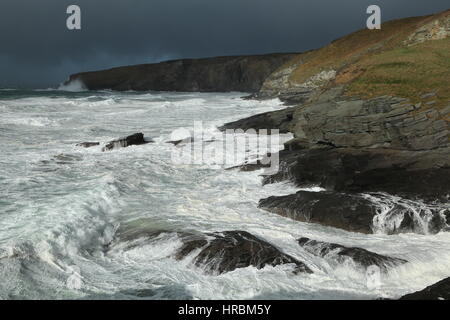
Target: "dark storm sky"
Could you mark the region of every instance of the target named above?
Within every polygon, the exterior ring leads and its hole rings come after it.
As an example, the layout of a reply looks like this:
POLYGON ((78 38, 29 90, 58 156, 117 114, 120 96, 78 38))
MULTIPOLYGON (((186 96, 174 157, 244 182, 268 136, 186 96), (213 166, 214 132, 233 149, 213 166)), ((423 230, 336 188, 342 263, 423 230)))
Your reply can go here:
POLYGON ((222 55, 253 54, 276 52, 298 52, 322 46, 332 40, 348 33, 365 27, 367 5, 377 4, 382 7, 382 21, 403 17, 429 14, 450 8, 449 0, 230 0, 0 0, 0 87, 46 87, 60 83, 72 73, 130 64, 154 62, 173 58, 202 57, 222 55), (69 31, 66 27, 66 9, 71 4, 80 5, 82 12, 82 31, 69 31))

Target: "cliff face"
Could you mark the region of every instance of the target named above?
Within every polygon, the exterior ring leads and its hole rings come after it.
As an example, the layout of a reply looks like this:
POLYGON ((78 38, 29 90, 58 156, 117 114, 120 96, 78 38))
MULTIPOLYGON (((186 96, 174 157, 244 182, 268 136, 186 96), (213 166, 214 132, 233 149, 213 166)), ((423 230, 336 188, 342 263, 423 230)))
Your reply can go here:
POLYGON ((222 57, 203 59, 192 59, 168 61, 156 64, 148 64, 122 67, 99 71, 81 73, 70 76, 68 82, 81 81, 87 89, 94 90, 109 89, 121 91, 131 90, 142 91, 172 91, 195 92, 227 92, 236 91, 253 93, 259 91, 266 78, 283 64, 293 58, 297 54, 268 54, 270 55, 250 56, 222 57))
MULTIPOLYGON (((427 234, 450 230, 449 182, 450 178, 450 148, 449 144, 450 96, 450 10, 431 16, 410 18, 384 23, 381 30, 362 30, 337 40, 321 49, 299 54, 269 76, 255 97, 261 99, 277 97, 292 106, 288 109, 257 115, 224 125, 221 129, 239 128, 270 129, 274 128, 293 133, 295 138, 284 145, 286 149, 280 152, 280 169, 278 173, 264 178, 264 184, 289 180, 300 187, 319 186, 327 190, 326 194, 321 193, 301 194, 263 199, 260 203, 260 207, 271 212, 297 220, 311 222, 352 231, 393 233, 412 232, 427 234), (378 204, 383 203, 386 212, 379 214, 379 207, 366 203, 367 195, 378 204)), ((251 170, 247 164, 244 170, 251 170)), ((258 162, 252 166, 258 168, 258 162)))

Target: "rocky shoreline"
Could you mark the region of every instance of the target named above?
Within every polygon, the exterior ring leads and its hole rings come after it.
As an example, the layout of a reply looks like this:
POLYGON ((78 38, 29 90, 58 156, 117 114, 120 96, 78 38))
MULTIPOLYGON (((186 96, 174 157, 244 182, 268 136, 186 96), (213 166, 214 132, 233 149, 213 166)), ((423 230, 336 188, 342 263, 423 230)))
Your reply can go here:
MULTIPOLYGON (((284 133, 292 133, 294 137, 279 154, 280 172, 263 178, 263 184, 289 181, 300 187, 319 187, 325 190, 320 192, 302 191, 289 195, 260 199, 259 207, 270 212, 299 221, 319 224, 352 232, 393 234, 404 233, 433 234, 450 231, 450 145, 449 128, 450 100, 445 101, 447 92, 427 88, 416 101, 417 96, 377 95, 371 98, 350 94, 352 82, 367 68, 360 56, 367 55, 370 60, 373 54, 423 43, 427 41, 445 41, 450 33, 450 10, 437 15, 409 21, 415 27, 410 36, 397 35, 395 47, 391 43, 392 35, 376 39, 365 48, 353 53, 353 57, 331 67, 326 64, 316 70, 316 54, 321 62, 338 46, 349 41, 341 39, 327 47, 319 54, 315 52, 300 55, 276 55, 175 61, 154 65, 133 66, 70 76, 70 81, 81 80, 88 89, 195 91, 246 91, 254 94, 247 99, 279 98, 289 106, 285 109, 253 116, 223 125, 220 129, 277 129, 284 133), (299 70, 308 73, 314 71, 310 77, 296 74, 299 70)), ((176 257, 182 259, 195 252, 194 265, 205 267, 208 272, 221 273, 252 265, 260 269, 266 265, 292 264, 302 272, 312 272, 305 264, 282 252, 263 240, 241 231, 199 235, 180 234, 183 244, 176 257)), ((349 259, 363 267, 375 265, 383 269, 407 263, 404 259, 383 256, 360 248, 347 248, 341 245, 303 238, 297 241, 306 251, 324 258, 333 255, 340 262, 349 259)), ((448 279, 419 293, 403 297, 407 299, 449 298, 448 279)), ((264 169, 260 163, 242 165, 243 171, 264 169)), ((404 66, 399 62, 389 62, 381 67, 404 66)), ((374 92, 379 89, 378 83, 371 83, 374 92)), ((122 142, 111 142, 111 149, 122 142)))

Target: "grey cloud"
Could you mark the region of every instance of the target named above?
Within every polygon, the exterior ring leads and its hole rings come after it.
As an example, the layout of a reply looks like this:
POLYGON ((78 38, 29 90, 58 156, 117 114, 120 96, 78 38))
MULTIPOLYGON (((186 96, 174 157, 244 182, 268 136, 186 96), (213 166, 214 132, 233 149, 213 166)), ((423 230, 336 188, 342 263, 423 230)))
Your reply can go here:
POLYGON ((448 9, 448 0, 347 0, 193 0, 2 0, 0 4, 0 86, 23 86, 44 87, 57 84, 65 79, 71 73, 130 64, 154 62, 174 58, 201 57, 224 55, 253 54, 275 52, 299 52, 322 46, 332 40, 353 31, 365 27, 365 10, 370 3, 382 6, 383 20, 433 13, 448 9), (66 29, 66 8, 71 4, 78 4, 82 10, 82 31, 70 31, 66 29))

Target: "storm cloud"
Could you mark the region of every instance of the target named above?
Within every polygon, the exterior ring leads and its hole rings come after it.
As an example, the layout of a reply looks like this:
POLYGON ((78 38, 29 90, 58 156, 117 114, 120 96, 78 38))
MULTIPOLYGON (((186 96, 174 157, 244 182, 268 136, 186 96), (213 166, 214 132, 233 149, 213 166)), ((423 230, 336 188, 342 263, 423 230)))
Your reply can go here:
POLYGON ((43 87, 54 86, 63 81, 72 73, 124 65, 155 62, 178 58, 193 58, 228 55, 255 54, 278 52, 299 52, 319 47, 345 34, 365 27, 367 16, 365 12, 368 5, 377 4, 382 8, 382 20, 429 14, 448 9, 448 0, 307 0, 112 0, 0 0, 0 87, 43 87), (67 7, 73 4, 79 5, 82 12, 82 30, 72 32, 66 28, 67 7))

